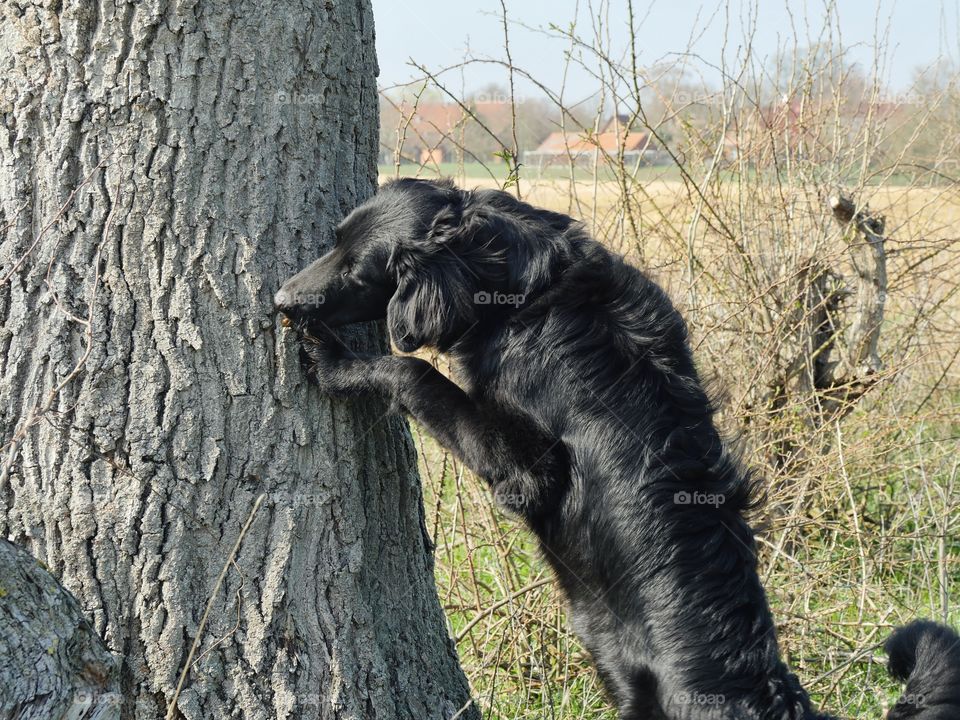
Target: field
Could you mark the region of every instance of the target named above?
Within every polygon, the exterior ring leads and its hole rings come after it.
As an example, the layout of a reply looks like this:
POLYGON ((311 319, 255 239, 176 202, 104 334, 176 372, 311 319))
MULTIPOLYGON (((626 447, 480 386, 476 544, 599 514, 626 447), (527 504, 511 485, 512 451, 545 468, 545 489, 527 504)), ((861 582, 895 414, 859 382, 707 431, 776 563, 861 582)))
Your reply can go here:
MULTIPOLYGON (((401 164, 398 176, 441 177, 452 177, 460 180, 463 185, 468 187, 476 184, 492 186, 502 185, 509 174, 509 167, 503 162, 482 163, 478 162, 446 162, 435 165, 420 166, 410 163, 401 164)), ((539 169, 532 167, 523 169, 524 178, 533 183, 565 181, 570 177, 570 168, 562 164, 555 164, 539 169)), ((641 166, 637 172, 637 179, 647 182, 665 180, 679 180, 680 171, 674 166, 641 166)), ((396 166, 381 164, 378 168, 381 179, 386 179, 398 175, 396 166)), ((601 169, 599 175, 602 182, 615 182, 615 175, 611 172, 601 169)))
MULTIPOLYGON (((510 172, 509 166, 502 162, 472 162, 446 162, 438 164, 419 165, 414 163, 402 163, 398 169, 396 165, 380 164, 378 170, 381 181, 396 177, 418 177, 427 178, 446 177, 455 178, 463 187, 484 186, 503 186, 510 172)), ((520 168, 522 179, 533 188, 569 183, 572 174, 569 167, 560 162, 543 168, 527 167, 521 163, 520 168)), ((641 165, 632 172, 634 180, 642 183, 679 182, 683 177, 680 168, 672 164, 641 165)), ((886 174, 881 178, 874 179, 866 184, 890 188, 912 188, 925 173, 905 169, 899 172, 886 174)), ((600 166, 597 170, 597 179, 603 185, 616 186, 618 173, 613 169, 600 166)), ((574 168, 573 176, 580 184, 587 184, 585 177, 592 177, 592 169, 574 168)), ((726 181, 736 180, 736 174, 728 171, 720 175, 726 181)), ((761 174, 751 169, 746 172, 752 178, 756 178, 761 174)), ((848 180, 857 181, 852 173, 848 180)), ((610 188, 616 194, 616 188, 610 188)))
MULTIPOLYGON (((742 447, 745 461, 764 478, 769 499, 753 520, 759 532, 761 573, 776 617, 783 655, 819 704, 846 718, 878 718, 900 689, 887 678, 881 644, 891 628, 920 615, 960 625, 960 470, 957 356, 960 352, 960 243, 960 196, 954 186, 862 185, 853 191, 858 204, 886 217, 886 286, 878 347, 880 363, 859 392, 845 395, 838 406, 830 391, 786 370, 804 351, 806 321, 822 307, 809 301, 815 269, 824 270, 849 293, 830 312, 836 343, 828 350, 843 368, 856 315, 857 273, 852 257, 861 240, 834 221, 822 195, 803 182, 771 183, 756 175, 711 184, 702 195, 680 178, 639 178, 626 189, 619 181, 520 178, 523 199, 582 218, 600 239, 648 271, 667 288, 689 322, 698 362, 718 398, 724 430, 742 447)), ((566 623, 562 601, 528 531, 494 507, 484 484, 415 427, 424 484, 428 527, 436 546, 438 586, 459 653, 486 718, 614 718, 591 664, 566 623)), ((460 178, 468 186, 497 186, 498 179, 460 178)))

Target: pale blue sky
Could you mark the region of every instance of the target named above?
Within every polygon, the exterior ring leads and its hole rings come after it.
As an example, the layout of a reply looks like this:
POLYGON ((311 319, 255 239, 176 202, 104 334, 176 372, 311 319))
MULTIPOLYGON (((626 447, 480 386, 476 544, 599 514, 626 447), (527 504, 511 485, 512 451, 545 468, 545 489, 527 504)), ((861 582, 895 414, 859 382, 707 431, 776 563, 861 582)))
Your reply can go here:
MULTIPOLYGON (((880 75, 892 90, 907 89, 917 67, 931 64, 941 56, 956 61, 960 52, 960 0, 760 0, 731 0, 729 18, 725 12, 726 0, 634 0, 640 64, 648 66, 676 58, 694 35, 692 50, 703 59, 694 64, 714 86, 718 77, 707 65, 719 64, 723 54, 725 27, 729 23, 727 57, 733 60, 744 35, 745 19, 751 9, 757 14, 754 57, 771 58, 783 44, 792 41, 791 23, 804 46, 818 37, 827 4, 838 7, 840 40, 852 59, 872 73, 875 39, 887 37, 888 54, 880 75)), ((474 57, 504 58, 500 0, 373 0, 382 87, 410 80, 417 72, 406 65, 409 57, 435 70, 463 60, 468 47, 474 57)), ((507 0, 514 64, 531 70, 545 85, 558 90, 563 74, 563 54, 568 44, 514 23, 544 29, 551 23, 567 28, 578 14, 579 33, 590 35, 588 0, 507 0)), ((456 91, 475 90, 491 82, 506 83, 506 72, 501 68, 485 65, 445 75, 456 91)), ((616 56, 627 48, 627 0, 612 0, 608 14, 611 45, 616 56)), ((571 99, 590 95, 598 84, 585 72, 572 69, 566 82, 571 99)), ((517 93, 533 93, 531 89, 521 87, 517 93)), ((595 8, 601 0, 591 0, 595 8)))

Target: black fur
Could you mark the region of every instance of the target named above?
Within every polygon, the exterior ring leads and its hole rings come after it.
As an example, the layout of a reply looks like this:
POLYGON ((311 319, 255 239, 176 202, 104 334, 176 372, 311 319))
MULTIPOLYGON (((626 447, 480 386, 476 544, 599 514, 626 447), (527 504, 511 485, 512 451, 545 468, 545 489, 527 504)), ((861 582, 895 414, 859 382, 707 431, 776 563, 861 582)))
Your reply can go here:
MULTIPOLYGON (((822 718, 780 658, 773 622, 756 569, 754 535, 744 516, 753 504, 753 481, 721 441, 691 355, 684 322, 657 284, 591 239, 580 224, 561 214, 536 209, 500 191, 462 192, 449 183, 402 180, 390 183, 341 223, 335 249, 286 283, 275 299, 279 308, 305 330, 305 347, 316 381, 328 392, 347 395, 373 391, 387 396, 490 484, 497 501, 527 519, 567 596, 573 626, 590 651, 623 719, 769 719, 822 718), (385 316, 394 345, 406 353, 427 345, 448 354, 457 369, 457 385, 420 359, 400 356, 358 357, 346 351, 328 328, 385 316)), ((959 718, 960 660, 955 632, 929 623, 902 629, 891 638, 891 669, 915 696, 891 711, 890 718, 959 718)))
POLYGON ((929 621, 917 620, 895 631, 887 641, 885 647, 889 660, 889 672, 894 678, 906 682, 904 693, 888 715, 889 720, 916 718, 924 720, 957 720, 960 716, 960 640, 955 632, 941 625, 929 621))

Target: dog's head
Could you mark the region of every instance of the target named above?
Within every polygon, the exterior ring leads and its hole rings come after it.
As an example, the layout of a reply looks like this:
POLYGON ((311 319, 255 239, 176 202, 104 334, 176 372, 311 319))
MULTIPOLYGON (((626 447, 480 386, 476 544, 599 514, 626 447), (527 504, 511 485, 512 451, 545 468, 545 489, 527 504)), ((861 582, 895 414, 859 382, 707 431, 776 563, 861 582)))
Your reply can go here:
POLYGON ((506 316, 525 304, 531 295, 546 287, 565 259, 563 236, 573 222, 566 216, 533 208, 500 191, 463 192, 449 182, 403 179, 386 184, 377 195, 352 211, 337 227, 335 248, 287 281, 274 297, 278 310, 298 324, 322 323, 330 327, 386 318, 392 341, 404 353, 429 345, 444 350, 483 318, 506 316))

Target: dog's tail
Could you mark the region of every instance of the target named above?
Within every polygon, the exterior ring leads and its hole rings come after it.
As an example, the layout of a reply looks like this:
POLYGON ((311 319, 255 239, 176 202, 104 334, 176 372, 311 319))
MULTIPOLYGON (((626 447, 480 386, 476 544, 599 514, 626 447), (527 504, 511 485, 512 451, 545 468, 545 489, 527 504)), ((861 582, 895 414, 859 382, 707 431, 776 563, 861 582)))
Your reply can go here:
POLYGON ((960 720, 960 636, 949 627, 925 620, 917 620, 896 630, 886 642, 885 649, 889 657, 888 670, 893 677, 906 683, 904 692, 896 704, 888 713, 887 720, 911 719, 916 720, 960 720))

